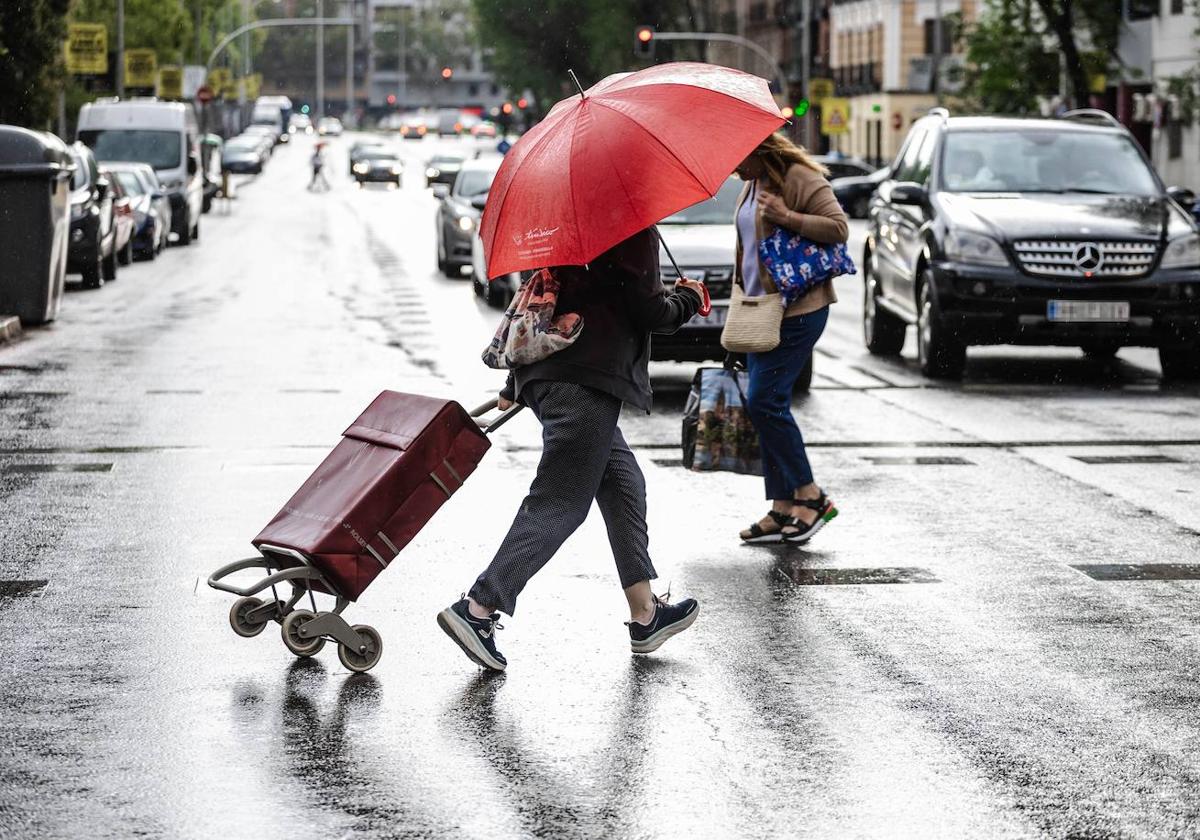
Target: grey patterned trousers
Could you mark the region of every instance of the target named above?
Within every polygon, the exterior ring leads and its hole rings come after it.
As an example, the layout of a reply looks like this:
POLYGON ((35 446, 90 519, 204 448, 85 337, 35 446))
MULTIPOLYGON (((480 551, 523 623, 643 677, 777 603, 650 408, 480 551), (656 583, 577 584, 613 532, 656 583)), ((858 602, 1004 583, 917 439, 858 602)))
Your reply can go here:
POLYGON ((586 520, 594 498, 603 515, 622 588, 657 577, 648 554, 645 480, 636 460, 618 428, 621 401, 603 392, 567 382, 535 381, 523 388, 522 401, 533 411, 543 426, 543 451, 536 475, 508 533, 490 566, 478 578, 468 594, 480 605, 513 614, 516 598, 531 578, 550 560, 569 536, 586 520))

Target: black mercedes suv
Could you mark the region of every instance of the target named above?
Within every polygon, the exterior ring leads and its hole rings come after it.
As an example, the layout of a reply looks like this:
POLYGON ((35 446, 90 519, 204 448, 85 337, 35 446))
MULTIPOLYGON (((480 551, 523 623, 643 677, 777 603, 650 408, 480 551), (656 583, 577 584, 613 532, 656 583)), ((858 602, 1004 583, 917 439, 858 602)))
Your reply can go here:
POLYGON ((864 339, 873 355, 899 355, 908 324, 916 325, 920 367, 928 377, 960 378, 969 344, 1078 345, 1088 356, 1111 357, 1123 346, 1157 346, 1165 379, 1200 380, 1200 227, 1175 201, 1185 191, 1165 188, 1130 134, 1109 115, 1099 111, 1074 111, 1055 119, 952 117, 940 107, 915 123, 887 178, 872 199, 864 255, 864 339))

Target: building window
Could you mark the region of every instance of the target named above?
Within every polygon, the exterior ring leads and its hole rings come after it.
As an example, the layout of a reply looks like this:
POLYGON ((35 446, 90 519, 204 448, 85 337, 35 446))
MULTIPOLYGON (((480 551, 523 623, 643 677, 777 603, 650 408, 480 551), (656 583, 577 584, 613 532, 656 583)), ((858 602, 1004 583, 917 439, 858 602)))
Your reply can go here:
POLYGON ((479 87, 478 83, 473 82, 468 84, 468 95, 471 97, 477 97, 479 93, 479 87))
POLYGON ((1171 0, 1170 5, 1170 14, 1175 15, 1180 15, 1184 13, 1184 0, 1171 0))
MULTIPOLYGON (((924 36, 925 54, 930 55, 935 54, 935 25, 938 19, 931 18, 924 21, 924 36)), ((941 36, 941 54, 947 54, 953 51, 952 37, 952 31, 949 20, 942 18, 940 22, 941 36)))
POLYGON ((1182 155, 1183 135, 1183 124, 1181 120, 1173 119, 1167 123, 1166 129, 1168 145, 1168 158, 1171 160, 1179 159, 1182 155))
POLYGON ((749 9, 749 21, 753 23, 759 23, 765 21, 767 17, 767 3, 763 2, 752 3, 749 9))

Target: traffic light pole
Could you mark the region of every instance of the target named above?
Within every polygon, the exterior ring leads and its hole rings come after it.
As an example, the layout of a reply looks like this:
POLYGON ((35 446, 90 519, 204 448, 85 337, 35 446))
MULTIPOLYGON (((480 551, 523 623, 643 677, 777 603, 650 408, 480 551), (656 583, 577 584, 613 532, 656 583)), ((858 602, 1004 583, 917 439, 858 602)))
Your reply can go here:
POLYGON ((780 66, 773 55, 760 45, 744 37, 727 33, 709 32, 654 32, 652 40, 675 41, 714 41, 734 44, 743 47, 768 63, 772 70, 772 80, 777 84, 780 96, 787 96, 786 80, 780 66))

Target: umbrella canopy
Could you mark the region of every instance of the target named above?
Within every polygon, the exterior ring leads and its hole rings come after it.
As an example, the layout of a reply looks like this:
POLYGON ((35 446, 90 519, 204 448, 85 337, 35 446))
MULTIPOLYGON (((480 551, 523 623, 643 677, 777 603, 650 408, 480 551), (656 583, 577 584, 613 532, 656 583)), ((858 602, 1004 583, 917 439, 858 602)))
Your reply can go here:
POLYGON ((715 194, 739 162, 785 121, 764 79, 725 67, 699 63, 667 63, 636 72, 611 75, 582 94, 561 101, 508 152, 492 184, 479 228, 490 277, 553 265, 584 265, 616 244, 665 217, 715 194))

